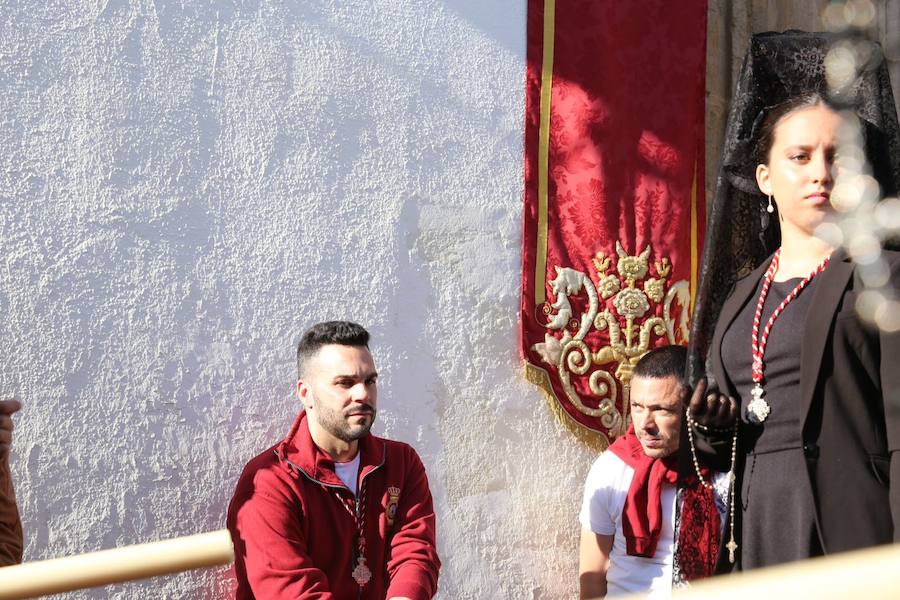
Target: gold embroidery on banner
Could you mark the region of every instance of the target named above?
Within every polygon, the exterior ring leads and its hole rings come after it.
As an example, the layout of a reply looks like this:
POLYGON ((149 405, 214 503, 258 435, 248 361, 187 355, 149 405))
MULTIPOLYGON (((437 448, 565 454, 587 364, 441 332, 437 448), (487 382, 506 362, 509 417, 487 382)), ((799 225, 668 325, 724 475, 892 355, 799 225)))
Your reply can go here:
POLYGON ((556 276, 549 284, 555 300, 542 310, 547 319, 545 341, 532 346, 545 363, 557 369, 561 384, 568 400, 581 414, 598 418, 612 438, 624 433, 630 420, 628 408, 630 385, 634 366, 649 349, 654 338, 665 338, 670 345, 687 341, 690 288, 688 281, 680 280, 670 284, 671 264, 666 256, 652 263, 656 274, 651 276, 650 264, 651 246, 634 256, 627 254, 620 243, 616 242, 617 263, 613 269, 613 259, 599 251, 591 261, 597 272, 597 287, 588 275, 570 268, 555 266, 556 276), (605 334, 608 344, 592 349, 585 340, 591 329, 605 334), (580 314, 575 314, 570 298, 582 294, 588 298, 588 308, 580 314), (579 394, 576 381, 586 382, 591 395, 579 394), (595 408, 584 403, 587 398, 598 401, 595 408), (672 312, 676 300, 681 309, 676 315, 672 312), (662 316, 656 316, 658 306, 662 307, 662 316))
POLYGON ((591 429, 572 418, 560 404, 552 387, 550 376, 545 369, 525 362, 525 378, 541 390, 548 406, 559 421, 574 434, 577 439, 599 454, 607 449, 610 444, 609 438, 601 432, 591 429))

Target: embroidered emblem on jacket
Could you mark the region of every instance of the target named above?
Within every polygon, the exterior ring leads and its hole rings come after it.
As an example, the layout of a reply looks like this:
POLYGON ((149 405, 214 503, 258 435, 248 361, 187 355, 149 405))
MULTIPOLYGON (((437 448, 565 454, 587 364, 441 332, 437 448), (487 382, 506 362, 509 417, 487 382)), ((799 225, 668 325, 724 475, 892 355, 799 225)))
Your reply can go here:
POLYGON ((390 486, 388 489, 388 502, 385 508, 386 523, 389 528, 393 526, 398 508, 401 489, 395 486, 390 486))

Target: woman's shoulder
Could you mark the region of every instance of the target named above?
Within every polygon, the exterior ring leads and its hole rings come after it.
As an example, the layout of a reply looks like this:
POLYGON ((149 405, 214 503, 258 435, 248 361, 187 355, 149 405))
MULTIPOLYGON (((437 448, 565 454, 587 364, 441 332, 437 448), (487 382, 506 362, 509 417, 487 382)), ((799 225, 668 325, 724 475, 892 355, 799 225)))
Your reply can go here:
POLYGON ((882 258, 890 264, 896 264, 900 263, 900 250, 894 249, 882 249, 882 258))
MULTIPOLYGON (((882 248, 880 255, 880 259, 888 268, 890 272, 892 281, 896 283, 900 283, 897 278, 900 277, 900 250, 886 248, 882 248)), ((846 260, 849 260, 857 271, 857 273, 862 264, 847 256, 846 260)))
POLYGON ((882 251, 882 258, 888 265, 890 275, 890 279, 895 291, 900 291, 900 251, 896 250, 890 250, 886 249, 882 251))

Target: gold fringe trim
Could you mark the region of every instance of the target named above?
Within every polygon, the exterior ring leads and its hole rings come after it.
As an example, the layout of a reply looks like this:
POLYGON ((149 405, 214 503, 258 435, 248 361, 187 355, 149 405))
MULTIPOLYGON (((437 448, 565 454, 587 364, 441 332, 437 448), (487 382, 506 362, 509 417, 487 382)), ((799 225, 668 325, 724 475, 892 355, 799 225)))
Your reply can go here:
POLYGON ((545 370, 526 361, 524 374, 526 380, 535 385, 542 391, 548 406, 559 422, 563 425, 581 442, 597 453, 602 453, 610 444, 609 438, 603 433, 590 429, 570 416, 561 405, 554 392, 551 383, 549 374, 545 370))

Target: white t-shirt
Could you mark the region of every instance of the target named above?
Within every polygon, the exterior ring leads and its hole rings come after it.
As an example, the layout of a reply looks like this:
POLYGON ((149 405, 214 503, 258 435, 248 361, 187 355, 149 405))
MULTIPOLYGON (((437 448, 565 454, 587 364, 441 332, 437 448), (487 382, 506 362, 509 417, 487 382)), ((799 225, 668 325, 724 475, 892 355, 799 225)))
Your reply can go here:
POLYGON ((635 593, 647 593, 649 598, 669 598, 672 588, 672 565, 674 550, 674 542, 676 487, 664 481, 661 493, 662 527, 655 555, 649 558, 628 555, 622 527, 622 514, 628 491, 635 471, 613 453, 606 451, 600 455, 591 468, 587 477, 582 507, 579 517, 581 526, 598 534, 614 536, 607 574, 607 596, 635 593))
POLYGON ((335 461, 335 472, 338 477, 351 491, 356 497, 357 491, 358 476, 360 461, 360 454, 358 451, 356 455, 351 461, 342 463, 335 461))
MULTIPOLYGON (((648 598, 670 598, 673 580, 673 557, 675 549, 675 528, 677 487, 664 481, 661 493, 662 525, 660 537, 654 557, 647 558, 628 555, 622 527, 622 513, 634 473, 633 469, 612 452, 604 451, 591 467, 586 481, 583 503, 579 518, 581 525, 597 534, 614 536, 607 574, 607 596, 635 593, 646 593, 648 598)), ((725 473, 715 473, 713 480, 716 505, 720 518, 720 527, 724 528, 728 494, 729 476, 725 473)))

